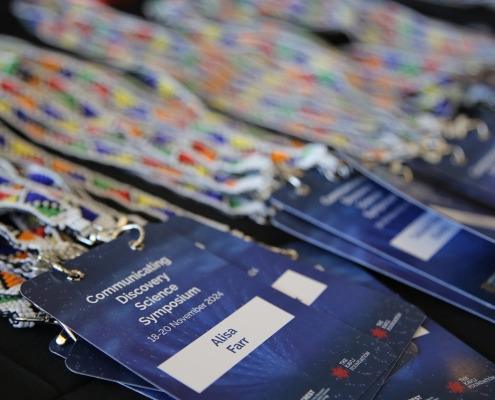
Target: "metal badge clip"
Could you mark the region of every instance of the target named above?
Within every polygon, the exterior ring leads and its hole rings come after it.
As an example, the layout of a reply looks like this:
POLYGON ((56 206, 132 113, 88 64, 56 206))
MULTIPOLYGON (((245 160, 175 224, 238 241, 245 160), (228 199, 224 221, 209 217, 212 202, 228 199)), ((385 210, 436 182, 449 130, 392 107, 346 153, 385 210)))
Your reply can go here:
POLYGON ((73 281, 79 281, 84 278, 84 274, 82 271, 74 269, 75 270, 70 270, 64 267, 60 264, 60 260, 55 254, 51 253, 52 254, 40 254, 38 257, 38 264, 40 264, 39 269, 45 269, 54 270, 62 273, 66 275, 66 279, 73 281))

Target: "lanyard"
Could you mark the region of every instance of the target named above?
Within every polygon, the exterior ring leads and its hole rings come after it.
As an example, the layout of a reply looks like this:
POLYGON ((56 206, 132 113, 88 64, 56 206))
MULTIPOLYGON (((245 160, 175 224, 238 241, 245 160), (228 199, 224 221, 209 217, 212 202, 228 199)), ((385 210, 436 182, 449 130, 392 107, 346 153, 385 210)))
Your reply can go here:
MULTIPOLYGON (((76 37, 74 30, 76 20, 92 21, 93 27, 88 28, 93 33, 87 37, 93 43, 69 43, 70 48, 98 58, 110 44, 106 39, 111 33, 100 34, 102 29, 108 31, 125 26, 127 30, 119 32, 120 43, 112 43, 112 48, 121 46, 126 48, 127 54, 132 53, 132 40, 124 41, 123 37, 135 37, 131 33, 147 28, 148 38, 141 44, 139 52, 143 59, 163 70, 167 68, 170 73, 190 86, 213 106, 253 122, 309 140, 323 142, 345 150, 359 157, 385 161, 400 158, 408 158, 418 153, 415 145, 423 134, 418 126, 410 126, 410 120, 405 119, 398 124, 396 116, 374 106, 367 100, 368 96, 358 90, 351 90, 352 86, 344 85, 346 96, 337 95, 336 89, 342 82, 329 76, 327 80, 316 80, 317 76, 288 69, 284 65, 276 66, 267 63, 260 67, 258 61, 245 55, 229 58, 209 47, 190 45, 184 50, 185 38, 154 25, 133 19, 132 23, 124 24, 131 18, 105 8, 95 14, 94 10, 72 5, 74 10, 65 18, 57 17, 55 13, 37 9, 37 18, 34 25, 37 32, 47 40, 57 40, 51 33, 54 22, 68 34, 76 37), (247 68, 235 68, 236 64, 246 65, 263 75, 263 92, 273 97, 267 101, 275 105, 277 99, 288 99, 287 89, 300 88, 310 93, 301 93, 305 99, 333 99, 322 103, 321 107, 329 107, 328 112, 300 110, 305 121, 277 118, 273 118, 273 112, 263 112, 265 105, 258 100, 257 82, 250 85, 245 85, 244 72, 247 68), (362 118, 359 123, 345 118, 335 118, 339 121, 333 125, 328 122, 339 102, 344 102, 350 110, 354 101, 364 105, 358 109, 367 110, 367 118, 362 118), (145 50, 159 41, 176 43, 164 64, 145 50), (362 133, 359 129, 364 125, 369 126, 368 119, 375 119, 380 129, 362 133), (184 61, 184 54, 192 55, 193 59, 189 62, 183 61, 184 67, 180 74, 172 64, 181 62, 180 49, 184 61), (102 28, 103 20, 115 22, 102 28), (197 57, 203 57, 202 62, 197 63, 197 57), (319 126, 314 124, 315 119, 320 121, 319 126), (234 86, 240 82, 241 88, 234 86)), ((16 11, 27 19, 33 9, 23 3, 16 11)), ((280 113, 296 117, 287 103, 278 106, 280 113)), ((63 13, 70 9, 70 4, 65 3, 54 11, 63 13)), ((117 62, 113 57, 114 51, 108 56, 107 61, 113 63, 117 62)), ((123 57, 119 62, 123 67, 126 63, 123 57)), ((67 46, 66 42, 57 44, 67 46)))
MULTIPOLYGON (((162 97, 147 96, 141 83, 161 90, 170 79, 158 73, 151 79, 140 79, 133 87, 122 76, 88 64, 77 69, 72 59, 26 47, 25 53, 19 55, 20 61, 4 64, 2 79, 2 115, 5 120, 22 130, 34 140, 80 158, 117 165, 178 192, 215 206, 225 212, 236 215, 263 213, 263 202, 257 199, 276 186, 275 179, 279 165, 295 169, 307 169, 323 163, 329 156, 323 146, 303 144, 299 142, 280 138, 205 110, 197 110, 201 117, 179 130, 176 121, 171 124, 149 118, 139 126, 129 115, 122 116, 123 111, 147 110, 136 105, 139 99, 159 103, 162 97), (97 96, 103 92, 107 94, 106 104, 97 96)), ((189 102, 176 100, 174 109, 154 109, 166 114, 178 109, 191 116, 189 102)), ((173 92, 175 99, 190 98, 187 91, 183 94, 173 92)), ((5 53, 9 52, 9 46, 5 46, 5 53)))

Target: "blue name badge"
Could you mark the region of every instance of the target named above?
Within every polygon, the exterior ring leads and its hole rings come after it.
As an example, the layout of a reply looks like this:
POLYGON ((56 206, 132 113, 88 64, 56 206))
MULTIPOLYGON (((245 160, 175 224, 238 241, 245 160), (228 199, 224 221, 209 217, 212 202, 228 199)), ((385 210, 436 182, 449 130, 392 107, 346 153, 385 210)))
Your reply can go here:
POLYGON ((362 175, 358 174, 346 181, 338 183, 331 182, 318 172, 314 171, 307 174, 302 181, 312 190, 308 196, 300 196, 290 187, 286 187, 275 193, 270 201, 276 206, 316 226, 394 262, 440 284, 444 285, 488 307, 495 308, 495 268, 492 263, 495 258, 495 244, 463 229, 460 225, 425 210, 401 198, 362 175))
MULTIPOLYGON (((332 314, 352 326, 372 336, 379 336, 383 342, 392 346, 396 353, 400 354, 424 319, 424 315, 401 300, 395 300, 335 277, 321 275, 321 271, 308 271, 309 267, 273 253, 255 244, 246 242, 231 235, 209 227, 190 219, 181 217, 171 217, 166 224, 167 228, 179 233, 190 240, 206 245, 207 250, 251 273, 250 267, 254 261, 257 265, 258 277, 268 284, 277 281, 280 287, 274 287, 285 292, 287 288, 283 286, 284 280, 276 279, 284 275, 286 280, 290 271, 298 270, 305 275, 313 275, 321 283, 328 281, 323 297, 315 305, 316 310, 332 314), (400 317, 384 338, 376 323, 381 322, 392 321, 399 313, 400 317), (349 293, 353 293, 350 304, 348 299, 349 293), (351 303, 355 309, 349 309, 351 303)), ((145 388, 154 387, 84 341, 79 339, 66 359, 66 365, 72 372, 145 388)), ((357 273, 368 282, 375 283, 380 291, 390 292, 362 269, 346 260, 325 252, 326 258, 323 263, 333 270, 340 265, 342 272, 355 278, 357 273)), ((321 295, 321 285, 306 287, 306 292, 313 290, 312 297, 321 295)), ((312 247, 310 254, 314 256, 320 249, 312 247)), ((298 246, 300 252, 305 250, 298 246)), ((298 245, 306 245, 303 241, 298 245)))
POLYGON ((339 153, 340 157, 351 165, 364 175, 401 197, 425 209, 430 210, 448 217, 457 222, 462 224, 466 229, 483 236, 489 240, 495 241, 495 211, 492 209, 474 202, 451 191, 447 191, 437 184, 431 184, 417 176, 411 181, 407 181, 401 177, 394 174, 386 167, 382 165, 376 165, 371 170, 362 165, 355 159, 349 156, 339 153))
POLYGON ((416 344, 412 340, 392 370, 388 378, 388 380, 390 379, 409 364, 413 360, 419 355, 419 350, 416 344))
POLYGON ((75 373, 100 379, 131 385, 135 387, 143 388, 153 390, 159 390, 145 380, 141 378, 122 365, 98 350, 87 342, 79 338, 75 343, 69 346, 70 350, 68 355, 65 351, 66 357, 65 365, 68 369, 75 373))
POLYGON ((460 399, 467 400, 490 399, 495 398, 495 365, 466 345, 430 319, 426 320, 424 327, 430 333, 415 340, 419 350, 419 355, 390 379, 382 388, 375 399, 379 400, 402 399, 412 400, 433 399, 460 399))
POLYGON ((314 265, 317 269, 330 275, 340 277, 349 281, 354 282, 373 290, 392 296, 401 298, 387 286, 378 280, 363 267, 351 261, 347 258, 338 255, 311 244, 303 240, 296 240, 285 244, 282 248, 294 250, 297 252, 299 260, 310 265, 314 265))
POLYGON ((135 252, 128 247, 128 234, 99 247, 65 264, 65 268, 81 270, 86 276, 80 281, 69 281, 58 272, 48 272, 26 282, 22 289, 23 294, 43 310, 65 324, 85 340, 154 385, 177 398, 198 399, 234 398, 239 399, 299 399, 311 393, 332 398, 359 398, 396 358, 391 347, 362 333, 331 317, 318 313, 305 305, 247 277, 245 273, 214 256, 191 245, 187 240, 170 234, 162 224, 146 226, 146 249, 135 252))
MULTIPOLYGON (((451 161, 450 157, 443 157, 441 161, 437 164, 428 163, 419 158, 411 161, 410 166, 416 174, 420 174, 430 181, 437 183, 456 191, 462 196, 465 196, 491 207, 495 207, 495 134, 492 133, 490 137, 482 141, 475 132, 471 132, 462 140, 451 143, 460 146, 465 154, 466 162, 464 165, 457 165, 451 161)), ((495 132, 495 122, 493 116, 486 121, 489 122, 492 132, 495 132)))
POLYGON ((451 289, 402 266, 328 232, 306 221, 286 212, 280 212, 271 220, 275 226, 313 245, 350 260, 429 294, 487 320, 495 323, 495 310, 482 304, 451 289))
POLYGON ((271 251, 251 242, 247 242, 236 237, 183 217, 173 217, 167 222, 168 226, 186 236, 191 240, 203 244, 206 250, 245 270, 249 276, 255 277, 258 281, 302 302, 320 312, 331 315, 371 336, 375 337, 390 345, 399 356, 405 349, 416 331, 426 318, 423 312, 401 299, 384 294, 338 277, 333 277, 308 265, 271 251))
MULTIPOLYGON (((336 317, 350 325, 388 344, 400 355, 404 352, 413 336, 424 320, 426 316, 413 306, 397 298, 388 296, 354 283, 336 277, 332 277, 323 272, 253 244, 185 218, 176 217, 169 220, 168 225, 195 241, 202 243, 207 250, 243 268, 249 275, 291 297, 295 298, 318 311, 336 317), (254 260, 257 268, 251 267, 254 260)), ((396 364, 392 364, 362 397, 363 400, 373 398, 396 364)))

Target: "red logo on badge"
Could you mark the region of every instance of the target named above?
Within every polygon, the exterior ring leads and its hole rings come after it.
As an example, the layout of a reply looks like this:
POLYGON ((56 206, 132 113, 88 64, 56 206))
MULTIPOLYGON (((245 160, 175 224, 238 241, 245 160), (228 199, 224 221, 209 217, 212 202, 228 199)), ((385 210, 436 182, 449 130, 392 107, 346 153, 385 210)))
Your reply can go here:
POLYGON ((384 339, 388 337, 387 331, 384 330, 384 329, 377 327, 373 329, 371 329, 371 335, 379 339, 384 339))
POLYGON ((445 387, 452 393, 459 393, 461 394, 465 392, 465 387, 459 382, 449 382, 447 386, 445 387))
POLYGON ((349 371, 340 366, 336 368, 331 368, 331 372, 332 376, 333 376, 340 380, 342 379, 346 379, 350 378, 349 373, 349 371))

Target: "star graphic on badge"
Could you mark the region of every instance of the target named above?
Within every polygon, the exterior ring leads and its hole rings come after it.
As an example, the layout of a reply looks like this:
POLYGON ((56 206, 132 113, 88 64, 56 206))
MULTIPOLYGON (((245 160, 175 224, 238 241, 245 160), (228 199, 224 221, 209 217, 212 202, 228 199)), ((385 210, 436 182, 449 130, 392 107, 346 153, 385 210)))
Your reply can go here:
POLYGON ((331 371, 332 376, 333 376, 340 380, 342 379, 346 379, 350 378, 349 373, 349 371, 340 366, 336 368, 331 368, 332 373, 331 371))
POLYGON ((378 339, 384 339, 388 337, 387 331, 384 330, 384 329, 377 327, 373 329, 371 329, 371 334, 372 336, 377 338, 378 339))
POLYGON ((447 386, 446 386, 448 390, 452 393, 461 393, 461 394, 465 392, 465 387, 459 382, 449 382, 447 386))

